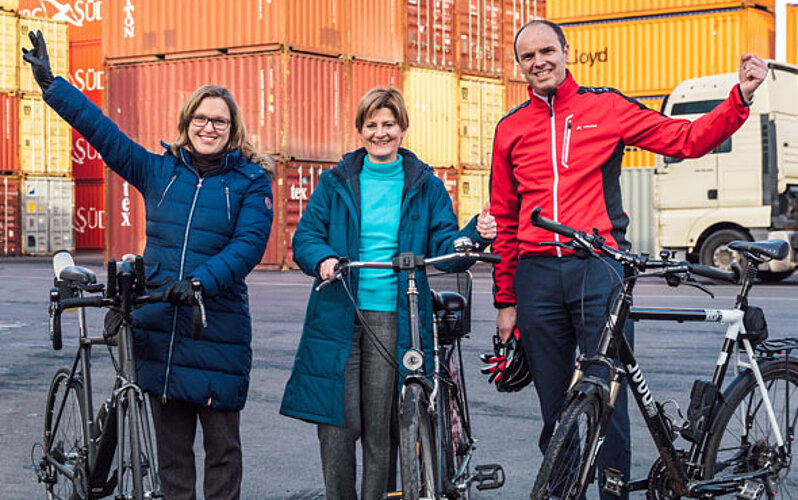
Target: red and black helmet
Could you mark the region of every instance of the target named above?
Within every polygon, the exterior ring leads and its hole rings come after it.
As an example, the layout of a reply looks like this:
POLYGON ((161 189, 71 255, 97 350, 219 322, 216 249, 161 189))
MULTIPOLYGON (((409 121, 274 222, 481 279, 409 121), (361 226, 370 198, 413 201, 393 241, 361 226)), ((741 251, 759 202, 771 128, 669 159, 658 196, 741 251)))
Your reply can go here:
POLYGON ((518 392, 532 382, 532 375, 527 364, 523 348, 520 344, 520 335, 517 327, 507 342, 503 342, 497 334, 493 337, 494 349, 493 354, 481 354, 480 359, 488 365, 480 369, 483 374, 489 375, 488 383, 494 383, 499 392, 518 392))

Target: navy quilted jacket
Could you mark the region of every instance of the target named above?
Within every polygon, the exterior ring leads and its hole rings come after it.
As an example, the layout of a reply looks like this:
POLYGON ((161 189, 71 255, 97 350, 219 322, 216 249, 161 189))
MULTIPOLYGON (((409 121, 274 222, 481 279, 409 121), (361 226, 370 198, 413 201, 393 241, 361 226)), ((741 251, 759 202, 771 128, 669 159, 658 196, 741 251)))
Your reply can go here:
POLYGON ((146 245, 143 257, 148 280, 157 281, 167 278, 178 280, 191 276, 200 280, 204 288, 208 324, 199 340, 191 340, 191 307, 160 303, 142 307, 134 313, 136 355, 139 381, 143 389, 159 398, 176 399, 223 410, 240 410, 246 402, 251 364, 251 322, 245 278, 260 260, 265 250, 273 216, 270 180, 261 167, 246 160, 236 151, 224 155, 219 169, 201 179, 190 164, 189 155, 184 150, 178 159, 168 150, 161 155, 151 153, 130 139, 78 90, 59 76, 44 94, 45 101, 88 140, 101 155, 107 165, 142 193, 146 207, 146 245))

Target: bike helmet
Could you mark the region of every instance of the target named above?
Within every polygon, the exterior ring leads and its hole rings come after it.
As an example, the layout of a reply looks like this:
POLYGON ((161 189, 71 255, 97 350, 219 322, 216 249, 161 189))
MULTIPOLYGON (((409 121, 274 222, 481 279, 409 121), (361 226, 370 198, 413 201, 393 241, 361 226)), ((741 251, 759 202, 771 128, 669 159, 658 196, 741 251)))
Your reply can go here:
POLYGON ((494 383, 499 392, 518 392, 532 382, 532 375, 527 364, 523 348, 519 343, 520 335, 517 327, 507 342, 502 342, 497 332, 493 339, 494 349, 493 354, 484 354, 479 357, 487 366, 482 368, 481 372, 489 376, 488 383, 494 383))

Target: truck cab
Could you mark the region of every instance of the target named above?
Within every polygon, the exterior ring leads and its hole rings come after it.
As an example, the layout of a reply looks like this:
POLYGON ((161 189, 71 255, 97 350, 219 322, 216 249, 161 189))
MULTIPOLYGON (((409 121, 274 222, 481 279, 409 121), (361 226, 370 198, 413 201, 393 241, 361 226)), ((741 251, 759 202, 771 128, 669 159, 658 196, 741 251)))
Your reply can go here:
MULTIPOLYGON (((697 159, 685 159, 657 156, 654 180, 654 202, 657 213, 657 247, 685 252, 689 260, 726 269, 742 257, 728 247, 728 243, 735 240, 784 239, 790 243, 791 250, 789 258, 764 264, 758 275, 764 280, 775 281, 788 277, 796 268, 798 240, 798 67, 768 60, 769 73, 766 79, 756 91, 749 118, 733 136, 709 154, 697 159)), ((728 97, 729 92, 738 81, 737 72, 686 80, 677 86, 662 105, 662 113, 671 117, 693 120, 710 111, 728 97)))

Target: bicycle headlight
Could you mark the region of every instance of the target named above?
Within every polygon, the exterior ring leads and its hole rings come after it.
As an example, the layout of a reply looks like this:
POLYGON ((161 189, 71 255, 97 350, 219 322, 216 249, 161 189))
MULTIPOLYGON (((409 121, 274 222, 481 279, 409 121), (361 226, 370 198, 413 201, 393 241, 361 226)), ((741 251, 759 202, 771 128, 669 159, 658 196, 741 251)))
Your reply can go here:
POLYGON ((402 358, 402 363, 404 367, 408 370, 413 371, 421 369, 423 365, 424 361, 423 354, 419 351, 411 349, 411 350, 406 351, 402 358))

